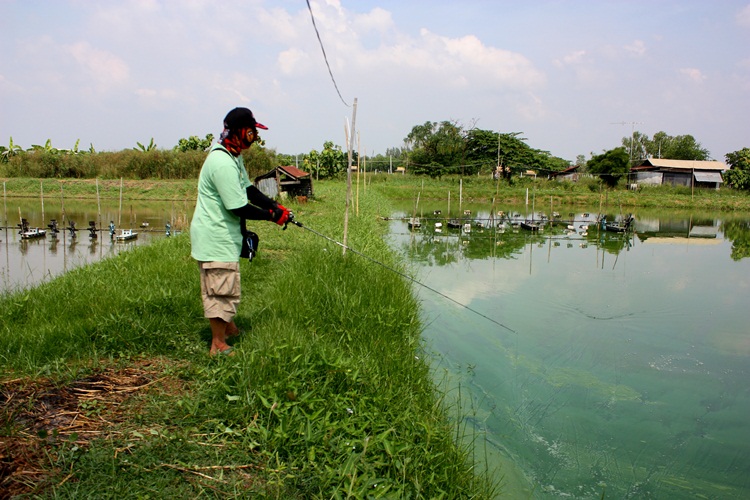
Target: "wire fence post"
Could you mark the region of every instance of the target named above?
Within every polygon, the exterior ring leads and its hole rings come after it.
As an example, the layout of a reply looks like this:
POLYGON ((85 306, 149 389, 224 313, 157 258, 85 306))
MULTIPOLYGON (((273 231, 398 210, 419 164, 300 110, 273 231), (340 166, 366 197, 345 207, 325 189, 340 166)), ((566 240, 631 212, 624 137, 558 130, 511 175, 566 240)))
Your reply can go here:
POLYGON ((352 153, 354 145, 354 140, 357 105, 357 98, 354 98, 353 102, 352 119, 352 124, 351 129, 347 134, 348 155, 347 168, 347 188, 345 208, 344 221, 343 248, 343 255, 346 254, 348 235, 349 208, 351 201, 352 182, 351 178, 352 158, 352 153))

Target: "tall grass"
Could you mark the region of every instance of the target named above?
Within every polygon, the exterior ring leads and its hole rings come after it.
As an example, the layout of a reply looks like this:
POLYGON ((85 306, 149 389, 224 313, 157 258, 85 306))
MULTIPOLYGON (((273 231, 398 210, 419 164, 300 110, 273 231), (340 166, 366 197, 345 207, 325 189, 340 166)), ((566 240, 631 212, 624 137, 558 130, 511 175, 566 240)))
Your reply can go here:
MULTIPOLYGON (((0 177, 64 178, 77 179, 100 177, 106 179, 120 178, 165 180, 170 179, 196 179, 206 155, 203 151, 187 151, 156 149, 145 151, 127 149, 119 151, 91 153, 87 152, 67 153, 56 150, 44 150, 25 152, 12 156, 6 161, 0 162, 0 177)), ((256 147, 243 151, 243 157, 251 177, 267 172, 276 166, 278 162, 275 151, 256 147)))
MULTIPOLYGON (((157 394, 139 402, 116 431, 82 449, 66 442, 50 443, 53 477, 44 493, 56 497, 130 497, 258 496, 276 498, 491 498, 498 491, 490 476, 475 473, 469 448, 459 442, 431 377, 423 349, 417 303, 408 283, 398 276, 304 229, 292 226, 286 231, 264 221, 254 228, 261 235, 260 253, 252 263, 242 262, 243 299, 236 322, 247 332, 236 341, 236 357, 213 359, 207 355, 210 333, 200 305, 196 264, 190 259, 188 235, 167 239, 76 270, 31 290, 0 297, 0 362, 12 376, 45 375, 61 382, 76 376, 75 366, 91 369, 98 363, 159 356, 182 362, 177 372, 190 389, 182 394, 157 394)), ((386 199, 371 189, 359 199, 359 215, 351 213, 349 245, 405 273, 385 244, 376 218, 387 210, 386 199)), ((313 203, 289 205, 305 225, 340 241, 344 190, 336 183, 322 183, 313 203)))

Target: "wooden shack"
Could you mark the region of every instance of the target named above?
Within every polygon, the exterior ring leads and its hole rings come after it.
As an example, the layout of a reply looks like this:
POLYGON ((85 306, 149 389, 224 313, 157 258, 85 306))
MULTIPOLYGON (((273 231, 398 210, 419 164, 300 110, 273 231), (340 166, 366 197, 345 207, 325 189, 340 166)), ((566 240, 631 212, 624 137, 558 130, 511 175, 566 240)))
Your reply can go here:
POLYGON ((293 166, 280 166, 272 170, 253 179, 255 186, 265 194, 271 198, 275 198, 280 195, 294 198, 299 197, 313 197, 312 176, 308 173, 301 170, 293 166))
POLYGON ((673 186, 702 187, 718 189, 723 181, 721 174, 728 169, 727 165, 718 161, 704 161, 682 160, 663 159, 649 158, 631 169, 629 183, 640 185, 656 185, 669 184, 673 186))

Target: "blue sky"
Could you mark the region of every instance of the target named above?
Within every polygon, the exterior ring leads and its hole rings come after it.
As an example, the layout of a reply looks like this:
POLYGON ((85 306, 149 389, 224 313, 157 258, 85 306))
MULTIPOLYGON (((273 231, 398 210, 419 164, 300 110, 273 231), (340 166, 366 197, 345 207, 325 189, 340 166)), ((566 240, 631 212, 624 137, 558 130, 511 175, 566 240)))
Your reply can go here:
POLYGON ((172 148, 182 136, 220 134, 222 117, 234 106, 248 106, 269 129, 263 135, 268 147, 290 154, 319 150, 327 139, 343 146, 353 98, 358 100, 356 126, 362 151, 370 154, 401 146, 412 126, 429 121, 452 120, 466 128, 522 133, 529 145, 572 161, 616 147, 634 128, 650 136, 662 130, 671 135, 691 134, 716 158, 750 145, 750 0, 616 1, 441 1, 311 0, 316 22, 344 104, 331 82, 304 0, 182 0, 178 1, 0 0, 3 14, 0 18, 0 144, 7 145, 10 138, 25 148, 51 140, 54 147, 71 148, 79 138, 81 149, 118 150, 154 140, 158 147, 172 148))

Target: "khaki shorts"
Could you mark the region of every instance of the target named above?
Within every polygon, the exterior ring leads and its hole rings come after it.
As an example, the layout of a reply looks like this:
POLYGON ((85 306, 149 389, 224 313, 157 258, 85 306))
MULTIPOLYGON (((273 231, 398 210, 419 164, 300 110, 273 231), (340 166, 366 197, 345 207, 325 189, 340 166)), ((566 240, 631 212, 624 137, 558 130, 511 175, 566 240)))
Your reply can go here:
POLYGON ((198 262, 200 270, 201 293, 205 318, 218 318, 228 322, 232 321, 236 314, 241 292, 239 266, 239 262, 198 262))

